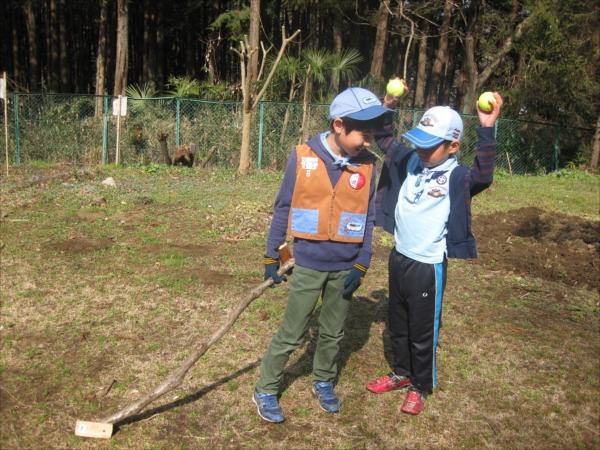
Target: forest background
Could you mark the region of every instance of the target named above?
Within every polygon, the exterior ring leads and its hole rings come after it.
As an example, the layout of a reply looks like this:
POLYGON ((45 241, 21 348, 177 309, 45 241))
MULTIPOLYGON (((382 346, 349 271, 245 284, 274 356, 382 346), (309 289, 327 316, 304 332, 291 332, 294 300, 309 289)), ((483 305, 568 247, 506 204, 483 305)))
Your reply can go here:
POLYGON ((505 100, 503 117, 598 129, 600 88, 598 83, 599 45, 598 3, 584 0, 423 0, 419 1, 375 0, 257 0, 235 1, 186 0, 157 1, 137 0, 11 0, 0 5, 0 28, 5 36, 0 42, 1 69, 8 72, 10 90, 28 92, 75 93, 148 96, 171 95, 220 100, 242 100, 242 71, 239 48, 245 34, 253 50, 247 76, 260 88, 261 59, 272 65, 285 37, 300 29, 300 34, 289 44, 263 100, 306 101, 326 103, 347 86, 361 84, 382 95, 387 78, 404 77, 411 91, 400 107, 428 108, 434 105, 449 105, 464 114, 472 113, 477 95, 486 90, 501 92, 505 100))

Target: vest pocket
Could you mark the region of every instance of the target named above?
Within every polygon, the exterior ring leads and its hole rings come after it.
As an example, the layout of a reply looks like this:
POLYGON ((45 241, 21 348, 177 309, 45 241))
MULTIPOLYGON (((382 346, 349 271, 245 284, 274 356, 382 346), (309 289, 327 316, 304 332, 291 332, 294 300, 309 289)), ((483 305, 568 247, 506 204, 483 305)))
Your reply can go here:
POLYGON ((292 208, 291 223, 291 231, 293 232, 316 235, 318 232, 319 210, 302 209, 298 208, 292 208))
POLYGON ((364 236, 367 214, 355 214, 343 212, 341 216, 340 221, 338 232, 338 235, 344 237, 357 238, 361 238, 364 236))

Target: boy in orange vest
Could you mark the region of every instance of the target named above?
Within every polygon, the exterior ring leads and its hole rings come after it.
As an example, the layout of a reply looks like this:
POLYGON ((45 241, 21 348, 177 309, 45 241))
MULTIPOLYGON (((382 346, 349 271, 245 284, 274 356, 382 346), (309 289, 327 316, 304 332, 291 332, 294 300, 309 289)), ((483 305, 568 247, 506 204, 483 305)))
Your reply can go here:
POLYGON ((312 314, 320 296, 322 304, 319 320, 319 335, 313 363, 312 390, 324 412, 338 412, 342 403, 335 393, 333 383, 337 374, 336 358, 344 331, 344 324, 352 294, 360 285, 370 264, 372 236, 375 219, 375 186, 376 174, 375 157, 367 149, 373 140, 374 132, 381 127, 383 114, 388 111, 371 91, 361 88, 350 88, 337 96, 330 106, 330 130, 316 136, 293 150, 274 207, 274 212, 268 236, 265 260, 265 279, 272 278, 277 285, 286 279, 277 275, 279 246, 285 242, 286 233, 294 237, 294 256, 296 260, 284 319, 260 364, 260 376, 253 397, 261 418, 270 422, 279 423, 284 421, 284 415, 277 398, 283 371, 291 353, 302 344, 312 314))

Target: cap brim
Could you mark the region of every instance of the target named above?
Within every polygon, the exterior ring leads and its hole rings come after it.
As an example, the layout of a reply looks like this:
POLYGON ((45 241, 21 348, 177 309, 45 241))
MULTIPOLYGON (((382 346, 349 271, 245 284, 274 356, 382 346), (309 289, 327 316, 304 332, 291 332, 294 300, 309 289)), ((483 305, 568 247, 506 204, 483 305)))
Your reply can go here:
POLYGON ((444 141, 444 139, 427 133, 422 130, 418 128, 416 128, 402 135, 402 137, 413 144, 417 147, 423 149, 429 149, 433 148, 437 146, 444 141))
POLYGON ((389 111, 393 111, 393 109, 386 108, 378 105, 375 105, 360 111, 346 115, 345 117, 348 117, 355 120, 370 120, 376 118, 389 111))

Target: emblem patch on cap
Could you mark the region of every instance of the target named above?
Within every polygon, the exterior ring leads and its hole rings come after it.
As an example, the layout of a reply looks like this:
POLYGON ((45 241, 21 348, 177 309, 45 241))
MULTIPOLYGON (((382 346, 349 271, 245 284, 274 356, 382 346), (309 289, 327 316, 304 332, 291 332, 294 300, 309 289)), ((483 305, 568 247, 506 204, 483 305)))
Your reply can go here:
POLYGON ((433 127, 434 125, 429 117, 428 117, 419 122, 422 125, 428 127, 433 127))
POLYGON ((378 102, 377 98, 373 97, 365 97, 362 101, 364 102, 362 103, 368 104, 376 102, 378 102))
POLYGON ((365 184, 366 182, 366 177, 361 173, 355 173, 350 176, 349 181, 350 186, 354 189, 357 190, 361 189, 365 184))

